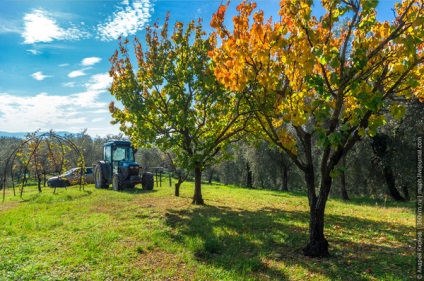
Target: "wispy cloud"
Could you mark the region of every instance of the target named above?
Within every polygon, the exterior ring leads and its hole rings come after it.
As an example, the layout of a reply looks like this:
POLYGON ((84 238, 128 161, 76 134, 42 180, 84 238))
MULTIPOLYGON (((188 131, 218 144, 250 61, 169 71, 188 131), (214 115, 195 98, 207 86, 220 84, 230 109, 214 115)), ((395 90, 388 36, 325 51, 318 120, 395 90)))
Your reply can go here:
POLYGON ((86 68, 82 69, 73 71, 68 74, 68 77, 73 78, 74 78, 87 75, 85 72, 87 70, 91 68, 86 68))
POLYGON ((36 50, 32 49, 28 49, 27 52, 31 53, 33 55, 38 55, 42 53, 41 51, 36 50))
POLYGON ((51 42, 54 40, 80 40, 78 39, 89 37, 89 35, 87 32, 80 30, 73 24, 68 24, 67 28, 60 27, 55 18, 50 14, 46 11, 42 9, 34 9, 31 13, 25 14, 23 19, 24 23, 24 29, 21 35, 24 39, 24 44, 32 44, 40 42, 51 42))
POLYGON ((51 77, 53 76, 44 75, 41 71, 37 71, 39 72, 36 72, 32 74, 31 73, 31 77, 32 77, 36 80, 41 81, 45 79, 46 78, 51 77))
POLYGON ((121 36, 125 37, 130 35, 134 35, 137 31, 141 30, 150 19, 153 11, 153 4, 148 0, 124 0, 118 7, 118 11, 111 16, 106 19, 105 23, 99 24, 97 27, 98 35, 98 39, 105 41, 109 41, 118 39, 121 36))
POLYGON ((19 33, 21 29, 21 23, 18 19, 14 18, 0 18, 0 34, 7 33, 19 33))
POLYGON ((102 59, 98 57, 87 57, 89 58, 84 58, 81 63, 84 66, 91 66, 101 61, 102 59))
POLYGON ((76 87, 77 84, 74 82, 67 82, 69 83, 65 83, 61 84, 64 86, 62 87, 67 87, 72 88, 76 87))

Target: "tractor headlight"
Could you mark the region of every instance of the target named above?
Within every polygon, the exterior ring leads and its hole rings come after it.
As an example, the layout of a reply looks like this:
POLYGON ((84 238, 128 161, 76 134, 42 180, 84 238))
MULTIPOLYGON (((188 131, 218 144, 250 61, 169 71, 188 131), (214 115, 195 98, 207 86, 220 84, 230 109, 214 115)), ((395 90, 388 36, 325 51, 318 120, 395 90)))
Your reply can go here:
POLYGON ((139 166, 130 166, 129 169, 131 175, 137 175, 139 171, 139 166))

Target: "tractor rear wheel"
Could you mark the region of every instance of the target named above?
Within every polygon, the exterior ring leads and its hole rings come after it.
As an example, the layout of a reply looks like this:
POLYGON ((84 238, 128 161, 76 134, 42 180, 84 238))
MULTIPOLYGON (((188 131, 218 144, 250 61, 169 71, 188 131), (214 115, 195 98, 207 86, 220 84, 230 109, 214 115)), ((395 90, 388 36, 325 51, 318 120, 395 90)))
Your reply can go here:
POLYGON ((154 177, 152 173, 148 172, 147 172, 143 174, 141 179, 142 189, 145 190, 153 190, 154 184, 154 177))
POLYGON ((99 188, 97 189, 103 188, 107 188, 108 186, 104 177, 102 170, 101 163, 100 163, 95 167, 94 174, 95 188, 99 188))

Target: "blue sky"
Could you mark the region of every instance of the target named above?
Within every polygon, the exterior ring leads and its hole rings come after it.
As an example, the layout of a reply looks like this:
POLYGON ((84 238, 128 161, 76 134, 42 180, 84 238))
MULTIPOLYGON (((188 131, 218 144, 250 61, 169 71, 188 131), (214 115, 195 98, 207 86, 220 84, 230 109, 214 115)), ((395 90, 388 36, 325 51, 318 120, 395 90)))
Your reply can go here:
MULTIPOLYGON (((108 109, 109 103, 114 100, 107 89, 111 81, 108 73, 110 66, 109 59, 118 46, 118 36, 129 37, 137 36, 143 42, 144 28, 159 19, 159 23, 163 21, 167 11, 171 11, 171 23, 178 21, 188 22, 192 19, 203 18, 205 29, 210 32, 209 24, 211 16, 217 9, 221 1, 201 0, 186 1, 182 0, 56 0, 0 0, 0 131, 13 132, 31 132, 39 129, 44 130, 67 131, 76 133, 86 128, 91 136, 120 133, 118 127, 110 125, 111 118, 108 109)), ((279 0, 259 0, 258 7, 265 10, 265 16, 277 13, 279 0)), ((394 1, 382 1, 384 10, 381 14, 386 18, 394 1)), ((241 1, 233 1, 229 12, 234 14, 234 6, 241 1)))

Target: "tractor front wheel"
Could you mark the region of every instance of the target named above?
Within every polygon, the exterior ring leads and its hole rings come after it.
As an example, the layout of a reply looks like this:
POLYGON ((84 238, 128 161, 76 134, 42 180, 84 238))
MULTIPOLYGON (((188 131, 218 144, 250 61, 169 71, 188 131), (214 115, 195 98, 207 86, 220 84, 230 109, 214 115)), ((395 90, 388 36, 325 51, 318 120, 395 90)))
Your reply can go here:
POLYGON ((112 180, 112 184, 113 190, 118 191, 119 191, 123 190, 122 181, 122 177, 118 174, 114 174, 112 180))
POLYGON ((145 190, 153 190, 154 184, 154 177, 152 173, 148 172, 147 172, 143 174, 141 179, 142 189, 145 190))

